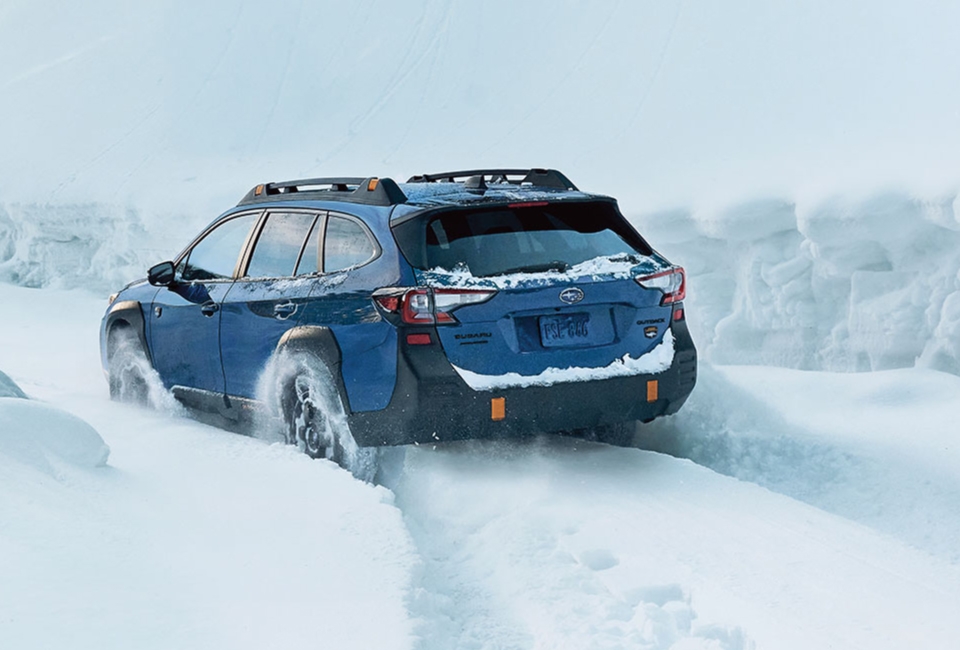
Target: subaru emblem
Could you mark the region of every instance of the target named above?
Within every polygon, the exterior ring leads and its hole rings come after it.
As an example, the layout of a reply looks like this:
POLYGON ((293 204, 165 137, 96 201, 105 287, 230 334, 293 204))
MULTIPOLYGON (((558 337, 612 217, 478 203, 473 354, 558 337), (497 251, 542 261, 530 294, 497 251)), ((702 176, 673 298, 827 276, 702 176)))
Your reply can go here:
POLYGON ((559 296, 561 301, 568 304, 574 304, 579 302, 584 299, 584 294, 582 290, 576 287, 572 287, 563 290, 559 296))

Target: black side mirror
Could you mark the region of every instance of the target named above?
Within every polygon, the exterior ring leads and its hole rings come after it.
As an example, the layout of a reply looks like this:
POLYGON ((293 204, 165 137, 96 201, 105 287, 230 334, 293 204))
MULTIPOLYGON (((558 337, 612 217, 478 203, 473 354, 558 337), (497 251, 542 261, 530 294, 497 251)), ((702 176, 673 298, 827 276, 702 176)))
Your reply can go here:
POLYGON ((173 262, 169 261, 165 261, 154 266, 148 270, 148 281, 151 285, 158 286, 169 286, 174 283, 175 275, 175 268, 173 262))

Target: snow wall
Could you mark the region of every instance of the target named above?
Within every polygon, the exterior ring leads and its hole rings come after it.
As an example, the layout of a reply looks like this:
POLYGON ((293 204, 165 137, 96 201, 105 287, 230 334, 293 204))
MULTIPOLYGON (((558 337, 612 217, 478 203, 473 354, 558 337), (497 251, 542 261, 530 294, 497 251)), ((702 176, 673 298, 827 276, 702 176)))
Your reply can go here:
POLYGON ((839 198, 808 204, 771 199, 753 201, 718 210, 675 210, 646 215, 634 220, 655 247, 688 270, 688 312, 695 339, 705 359, 721 364, 757 364, 839 371, 867 371, 921 365, 960 374, 960 205, 956 195, 924 200, 906 193, 889 192, 864 198, 839 198))
MULTIPOLYGON (((922 199, 901 191, 858 198, 838 198, 807 204, 775 199, 757 200, 714 209, 677 209, 639 215, 631 219, 651 243, 688 272, 688 318, 703 358, 718 364, 757 364, 840 371, 865 371, 922 365, 960 375, 960 200, 956 194, 922 199)), ((149 265, 172 257, 210 220, 208 215, 161 215, 101 204, 54 206, 0 204, 0 280, 32 287, 85 288, 106 294, 143 275, 149 265)))

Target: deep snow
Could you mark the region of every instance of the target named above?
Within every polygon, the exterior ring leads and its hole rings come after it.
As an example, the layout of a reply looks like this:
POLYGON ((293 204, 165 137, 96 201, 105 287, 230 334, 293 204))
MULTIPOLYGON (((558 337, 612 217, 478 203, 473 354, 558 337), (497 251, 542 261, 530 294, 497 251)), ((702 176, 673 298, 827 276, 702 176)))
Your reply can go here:
POLYGON ((25 388, 29 402, 0 377, 0 511, 0 646, 7 648, 411 647, 862 648, 954 648, 960 635, 960 481, 956 434, 960 365, 960 151, 958 6, 940 2, 810 2, 456 3, 428 0, 405 3, 274 3, 269 10, 229 0, 217 3, 9 0, 0 9, 0 369, 25 388), (503 164, 557 166, 584 190, 611 193, 656 248, 688 270, 687 317, 704 361, 699 386, 681 414, 640 429, 638 444, 676 456, 556 439, 414 448, 390 456, 385 487, 373 487, 286 447, 211 429, 171 411, 149 412, 110 403, 99 368, 95 331, 108 294, 178 251, 202 226, 258 182, 315 175, 391 175, 503 164), (75 463, 62 458, 70 448, 86 450, 75 463))
POLYGON ((211 647, 314 646, 321 611, 325 638, 338 647, 446 647, 847 648, 951 647, 960 630, 953 613, 960 600, 955 422, 957 377, 927 370, 841 375, 762 368, 704 368, 703 380, 685 411, 649 430, 680 453, 735 477, 727 477, 684 459, 566 439, 412 447, 392 459, 385 488, 363 484, 325 461, 310 461, 294 449, 213 429, 170 414, 111 404, 97 365, 96 326, 106 301, 81 291, 34 290, 0 284, 0 338, 19 342, 0 353, 0 365, 33 396, 74 412, 95 426, 112 449, 108 468, 64 467, 52 476, 0 453, 7 471, 0 474, 0 571, 5 576, 0 605, 9 614, 0 627, 15 647, 211 647), (29 308, 44 299, 72 315, 68 328, 29 308), (858 413, 877 411, 861 428, 849 426, 846 406, 858 413), (926 434, 901 435, 919 412, 926 434), (806 417, 825 394, 833 401, 816 419, 806 417), (61 624, 47 624, 52 611, 61 624))
POLYGON ((186 420, 176 413, 149 411, 109 402, 96 343, 98 322, 106 301, 81 291, 32 290, 0 284, 0 340, 18 342, 0 349, 0 366, 35 400, 0 398, 0 643, 5 648, 213 648, 314 647, 320 633, 329 647, 410 648, 414 628, 405 605, 418 559, 391 492, 359 481, 327 462, 312 462, 293 447, 265 443, 186 420), (52 462, 52 468, 18 451, 23 445, 80 445, 78 435, 97 436, 73 416, 50 417, 51 406, 61 407, 89 422, 110 446, 110 464, 52 462), (54 323, 34 307, 51 300, 63 310, 63 320, 54 323), (29 405, 12 412, 8 401, 29 405))

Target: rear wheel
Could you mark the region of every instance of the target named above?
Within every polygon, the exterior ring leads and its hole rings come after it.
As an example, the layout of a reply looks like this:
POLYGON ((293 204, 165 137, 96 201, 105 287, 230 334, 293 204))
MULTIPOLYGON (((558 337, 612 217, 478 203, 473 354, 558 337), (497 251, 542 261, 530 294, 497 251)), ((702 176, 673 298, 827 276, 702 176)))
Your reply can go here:
POLYGON ((130 327, 120 327, 111 333, 108 362, 108 380, 111 399, 118 401, 143 405, 149 402, 149 392, 147 377, 150 365, 139 339, 130 327))
POLYGON ((359 447, 353 437, 340 393, 333 374, 324 362, 311 355, 291 355, 279 361, 278 365, 283 368, 281 384, 280 407, 284 429, 284 436, 288 444, 295 444, 311 458, 325 458, 343 467, 362 480, 372 481, 377 471, 378 449, 371 447, 359 447))
POLYGON ((339 464, 343 462, 343 447, 334 420, 339 413, 337 407, 330 398, 328 390, 307 373, 295 376, 287 390, 285 414, 285 437, 288 444, 297 444, 310 458, 325 458, 339 464))

